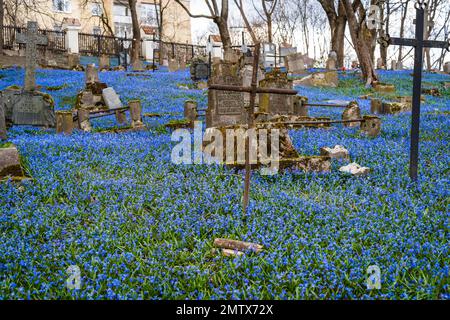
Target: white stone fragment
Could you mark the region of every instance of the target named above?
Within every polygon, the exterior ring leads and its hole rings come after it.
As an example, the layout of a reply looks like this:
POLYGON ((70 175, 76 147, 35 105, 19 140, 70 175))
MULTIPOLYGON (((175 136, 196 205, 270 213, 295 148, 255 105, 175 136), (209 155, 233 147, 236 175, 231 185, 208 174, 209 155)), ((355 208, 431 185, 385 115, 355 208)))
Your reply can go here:
POLYGON ((363 167, 358 164, 354 162, 350 164, 349 165, 341 167, 339 170, 339 171, 352 174, 352 175, 359 176, 368 174, 370 170, 371 169, 367 167, 363 167))

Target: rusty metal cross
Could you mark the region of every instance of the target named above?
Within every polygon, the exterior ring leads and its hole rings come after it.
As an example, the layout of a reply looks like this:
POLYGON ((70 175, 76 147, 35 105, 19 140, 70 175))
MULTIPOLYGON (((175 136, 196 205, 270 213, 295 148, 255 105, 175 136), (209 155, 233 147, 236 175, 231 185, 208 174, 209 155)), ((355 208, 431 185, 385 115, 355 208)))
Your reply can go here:
MULTIPOLYGON (((267 93, 289 95, 296 95, 298 91, 289 89, 269 88, 258 88, 257 77, 259 64, 260 50, 260 45, 259 43, 255 45, 255 51, 253 65, 252 82, 250 87, 226 85, 210 85, 209 90, 218 90, 250 93, 250 101, 248 109, 247 123, 249 130, 255 127, 254 118, 254 111, 256 98, 256 94, 261 93, 267 93)), ((250 151, 250 142, 247 140, 245 154, 245 182, 244 186, 243 209, 245 215, 249 202, 250 184, 251 176, 250 151)))

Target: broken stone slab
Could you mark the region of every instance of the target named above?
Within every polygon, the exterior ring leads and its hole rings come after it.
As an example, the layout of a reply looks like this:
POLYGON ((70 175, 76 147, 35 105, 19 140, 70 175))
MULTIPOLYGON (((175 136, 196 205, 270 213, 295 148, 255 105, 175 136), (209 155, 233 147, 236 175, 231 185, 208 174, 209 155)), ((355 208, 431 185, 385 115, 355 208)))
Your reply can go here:
POLYGON ((392 84, 378 83, 373 86, 374 91, 381 93, 391 93, 396 91, 396 89, 395 85, 392 84))
POLYGON ((347 149, 340 145, 336 145, 334 148, 324 147, 320 149, 320 153, 322 156, 326 156, 331 158, 332 159, 341 159, 348 160, 350 159, 349 152, 347 149))
POLYGON ((352 175, 357 176, 367 175, 370 171, 371 170, 367 167, 363 167, 358 164, 354 162, 346 166, 341 167, 339 170, 341 172, 348 173, 352 175))
POLYGON ((329 173, 331 170, 331 158, 328 156, 301 156, 296 159, 285 159, 280 162, 280 168, 284 168, 290 161, 289 167, 294 169, 301 170, 307 173, 315 172, 318 173, 329 173))
POLYGON ((102 94, 103 101, 104 101, 106 106, 111 110, 118 109, 123 107, 123 105, 120 99, 120 98, 112 87, 108 87, 108 88, 103 89, 102 94))
POLYGON ((440 88, 422 88, 422 94, 429 95, 436 97, 441 97, 442 95, 439 89, 440 88))
POLYGON ((242 251, 240 252, 251 251, 257 253, 261 252, 263 250, 263 246, 259 244, 254 243, 228 239, 220 238, 216 238, 214 241, 214 246, 220 248, 224 249, 242 251))
POLYGON ((407 112, 412 110, 412 106, 411 103, 405 102, 383 102, 382 105, 382 113, 385 114, 397 114, 403 112, 407 112))
POLYGON ((10 146, 4 148, 0 147, 0 179, 8 176, 17 177, 23 177, 24 175, 20 162, 19 152, 15 146, 10 146))
POLYGON ((294 86, 297 85, 309 86, 318 87, 328 87, 335 88, 339 86, 338 71, 327 71, 325 72, 317 72, 305 77, 301 79, 298 79, 293 82, 294 86))
MULTIPOLYGON (((343 112, 342 116, 342 120, 354 120, 361 119, 361 113, 360 108, 356 101, 352 101, 354 102, 350 102, 343 112)), ((346 127, 356 127, 360 125, 358 122, 352 122, 350 123, 344 123, 343 125, 346 127)))

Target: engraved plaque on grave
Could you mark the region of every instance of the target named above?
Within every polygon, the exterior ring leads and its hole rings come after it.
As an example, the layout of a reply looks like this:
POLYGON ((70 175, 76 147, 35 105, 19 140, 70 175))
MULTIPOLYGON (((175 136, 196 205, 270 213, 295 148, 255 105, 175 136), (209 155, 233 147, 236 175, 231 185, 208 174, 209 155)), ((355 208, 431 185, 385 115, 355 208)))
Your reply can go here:
MULTIPOLYGON (((208 97, 208 108, 206 114, 206 123, 207 127, 213 127, 231 125, 244 123, 245 119, 244 97, 243 93, 239 92, 213 90, 209 90, 208 97)), ((231 85, 236 86, 242 86, 242 78, 237 73, 237 65, 229 63, 222 62, 214 66, 215 69, 211 78, 209 84, 231 85)))

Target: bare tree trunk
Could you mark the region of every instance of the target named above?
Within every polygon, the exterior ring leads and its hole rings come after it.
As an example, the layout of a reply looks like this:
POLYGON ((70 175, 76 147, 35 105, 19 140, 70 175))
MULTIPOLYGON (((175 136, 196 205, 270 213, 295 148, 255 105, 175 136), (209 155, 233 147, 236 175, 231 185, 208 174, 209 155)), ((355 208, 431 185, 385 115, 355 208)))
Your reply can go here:
POLYGON ((334 0, 319 0, 319 1, 327 16, 329 22, 331 33, 331 50, 337 52, 337 67, 343 67, 344 65, 345 32, 347 23, 347 19, 344 5, 343 4, 343 0, 339 0, 337 11, 336 9, 334 0))
MULTIPOLYGON (((353 6, 350 0, 343 0, 348 21, 351 36, 354 47, 357 54, 366 86, 370 86, 378 81, 378 77, 375 70, 371 56, 371 41, 368 41, 366 34, 367 33, 365 21, 358 22, 353 6)), ((359 0, 355 0, 354 4, 357 10, 365 10, 359 6, 363 6, 359 0)))
MULTIPOLYGON (((381 14, 380 19, 383 23, 381 28, 380 31, 380 36, 381 36, 387 33, 386 28, 387 30, 386 24, 388 24, 389 17, 390 5, 389 0, 387 0, 385 4, 386 5, 381 4, 381 14), (385 19, 385 8, 387 12, 387 19, 385 19)), ((383 46, 380 45, 380 56, 382 63, 382 64, 386 69, 387 67, 387 47, 383 46)))
POLYGON ((139 64, 140 60, 141 42, 141 37, 140 26, 137 13, 137 0, 128 0, 129 3, 132 22, 133 38, 132 42, 131 55, 131 65, 135 65, 139 64))
MULTIPOLYGON (((401 19, 400 24, 400 37, 403 38, 404 38, 405 28, 405 23, 407 15, 408 9, 408 7, 410 0, 406 0, 404 6, 402 5, 401 19)), ((403 59, 403 46, 399 46, 399 51, 398 60, 399 64, 403 59)))
POLYGON ((218 27, 224 49, 224 57, 226 61, 231 57, 233 53, 231 37, 228 26, 229 6, 229 0, 221 0, 221 9, 219 9, 219 2, 216 0, 205 0, 205 4, 206 4, 208 8, 210 13, 209 15, 203 14, 192 14, 189 8, 184 4, 182 0, 175 0, 186 12, 191 18, 204 18, 213 20, 218 27))

